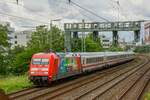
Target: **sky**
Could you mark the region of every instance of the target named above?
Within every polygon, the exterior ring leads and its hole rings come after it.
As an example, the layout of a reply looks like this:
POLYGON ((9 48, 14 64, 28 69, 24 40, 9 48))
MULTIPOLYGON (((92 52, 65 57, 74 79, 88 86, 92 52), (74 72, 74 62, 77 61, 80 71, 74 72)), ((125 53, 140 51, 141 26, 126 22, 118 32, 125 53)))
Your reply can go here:
MULTIPOLYGON (((91 21, 100 21, 98 22, 105 21, 87 12, 80 8, 68 3, 68 0, 19 0, 19 4, 17 6, 16 1, 17 0, 0 0, 0 21, 7 21, 11 22, 11 25, 17 30, 33 29, 38 25, 44 24, 49 25, 51 19, 52 20, 57 19, 61 19, 61 21, 59 22, 55 22, 56 24, 61 25, 65 22, 79 22, 83 19, 88 22, 91 21), (13 15, 14 16, 19 16, 17 17, 9 17, 13 15), (22 17, 23 18, 18 18, 18 17, 22 17)), ((83 7, 88 9, 105 18, 109 20, 110 21, 116 21, 121 20, 119 21, 134 20, 144 20, 142 19, 149 20, 150 18, 150 10, 149 1, 147 0, 119 0, 119 5, 117 4, 117 0, 71 0, 74 2, 82 6, 83 7), (118 13, 119 10, 119 15, 118 13)), ((132 40, 133 38, 133 32, 119 32, 120 36, 120 38, 122 38, 127 37, 124 39, 129 40, 127 39, 132 40)), ((109 38, 112 35, 108 35, 109 38)))

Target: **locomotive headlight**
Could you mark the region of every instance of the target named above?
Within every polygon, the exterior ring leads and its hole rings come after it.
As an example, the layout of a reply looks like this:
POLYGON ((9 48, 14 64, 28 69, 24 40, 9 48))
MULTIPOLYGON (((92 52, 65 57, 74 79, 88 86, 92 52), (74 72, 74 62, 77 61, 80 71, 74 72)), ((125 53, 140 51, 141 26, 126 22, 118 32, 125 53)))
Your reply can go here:
POLYGON ((31 71, 48 71, 48 68, 31 68, 31 71))
POLYGON ((35 72, 31 72, 31 74, 35 74, 35 72))
POLYGON ((44 71, 48 71, 48 68, 43 68, 40 70, 44 71))
POLYGON ((45 75, 48 75, 48 72, 44 72, 45 75))
POLYGON ((37 68, 31 68, 31 71, 37 71, 39 69, 37 68))

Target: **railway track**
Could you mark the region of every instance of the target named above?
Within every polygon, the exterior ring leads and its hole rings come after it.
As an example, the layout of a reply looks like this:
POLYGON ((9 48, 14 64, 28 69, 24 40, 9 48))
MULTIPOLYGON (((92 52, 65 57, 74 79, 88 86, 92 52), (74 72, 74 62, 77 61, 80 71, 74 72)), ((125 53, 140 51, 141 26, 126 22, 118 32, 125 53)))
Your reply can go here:
POLYGON ((45 88, 31 87, 33 88, 29 88, 15 92, 8 95, 10 97, 8 98, 14 99, 22 96, 27 95, 34 92, 39 91, 45 88))
MULTIPOLYGON (((123 89, 119 89, 122 90, 115 94, 118 94, 118 96, 113 96, 115 95, 111 96, 109 95, 109 98, 106 98, 108 96, 105 96, 109 94, 106 94, 111 91, 110 89, 115 87, 116 86, 117 88, 117 84, 120 84, 120 82, 117 83, 113 85, 109 88, 104 91, 103 93, 99 94, 93 98, 95 100, 96 99, 100 100, 98 99, 103 99, 105 98, 105 100, 111 99, 112 100, 123 100, 121 99, 126 100, 135 100, 139 99, 141 95, 143 92, 143 91, 147 84, 147 82, 143 80, 145 76, 150 75, 150 66, 146 66, 148 65, 148 62, 144 64, 145 65, 140 67, 142 68, 140 68, 136 71, 134 72, 136 73, 132 73, 128 76, 130 77, 125 77, 122 81, 121 79, 122 83, 126 80, 129 82, 125 84, 127 85, 123 85, 125 86, 121 88, 123 89), (138 86, 135 85, 140 82, 144 82, 144 84, 138 84, 138 86), (136 91, 139 90, 136 94, 135 96, 135 91, 136 91), (131 92, 130 90, 132 89, 133 91, 131 92), (134 86, 134 90, 133 88, 134 86), (105 95, 103 95, 104 93, 105 95), (133 98, 130 98, 131 97, 133 98)), ((149 80, 148 78, 147 81, 149 80)))
MULTIPOLYGON (((43 89, 40 88, 26 89, 22 91, 17 92, 9 95, 10 98, 13 99, 18 99, 19 100, 21 97, 23 100, 27 99, 25 100, 32 99, 38 97, 42 95, 46 95, 44 94, 47 93, 51 91, 51 92, 54 91, 58 90, 62 88, 64 88, 77 83, 81 81, 87 80, 98 75, 98 74, 102 74, 107 73, 110 71, 118 69, 119 70, 120 70, 124 67, 128 66, 128 64, 125 66, 119 66, 109 69, 108 69, 105 71, 100 72, 90 75, 89 73, 89 76, 83 77, 82 79, 82 77, 72 82, 72 81, 66 84, 61 85, 57 87, 53 86, 55 87, 49 87, 51 88, 47 87, 46 89, 41 88, 43 89), (31 95, 29 97, 29 94, 33 94, 31 95)), ((136 62, 131 61, 135 64, 136 62)))
POLYGON ((52 100, 53 99, 59 99, 64 98, 69 100, 70 99, 82 99, 87 100, 87 98, 91 100, 92 99, 96 99, 97 96, 103 93, 109 89, 110 88, 111 88, 118 83, 124 79, 128 76, 130 75, 139 69, 141 69, 143 65, 145 65, 148 62, 143 63, 141 66, 141 63, 139 67, 139 65, 136 67, 131 68, 125 71, 126 70, 122 71, 122 69, 119 73, 118 71, 115 73, 108 73, 110 74, 106 77, 108 78, 105 78, 101 79, 103 78, 99 79, 101 80, 91 81, 91 84, 83 84, 85 85, 81 87, 74 90, 67 91, 69 92, 66 95, 65 92, 62 92, 61 94, 51 97, 50 98, 50 94, 48 95, 46 99, 52 100), (112 76, 114 77, 111 77, 112 76))
POLYGON ((123 92, 123 94, 119 96, 119 98, 117 99, 122 100, 130 99, 134 100, 132 99, 136 100, 139 99, 144 91, 144 90, 148 84, 148 83, 150 80, 150 66, 148 66, 149 68, 142 73, 139 74, 141 74, 138 79, 134 82, 133 83, 127 90, 128 91, 123 92))
MULTIPOLYGON (((85 99, 87 100, 87 97, 92 96, 93 97, 88 99, 97 99, 103 94, 114 86, 118 84, 123 80, 127 78, 127 76, 128 76, 134 73, 138 70, 141 69, 142 66, 146 65, 148 60, 145 59, 139 63, 135 65, 136 62, 132 61, 132 64, 131 63, 131 62, 124 65, 121 65, 117 67, 110 68, 103 71, 94 73, 90 75, 81 77, 81 78, 70 81, 60 84, 59 84, 56 86, 41 88, 36 88, 28 89, 18 92, 14 93, 9 95, 10 99, 17 100, 27 100, 31 99, 34 100, 55 99, 59 99, 63 97, 64 99, 85 99), (105 87, 101 93, 97 92, 96 91, 96 95, 91 92, 93 92, 98 90, 102 88, 100 87, 105 87), (133 65, 135 66, 132 66, 129 65, 133 65), (130 67, 126 67, 129 66, 130 66, 130 67), (144 60, 144 64, 143 62, 144 60), (65 96, 66 98, 64 98, 65 96)), ((146 88, 146 83, 145 86, 146 88)))

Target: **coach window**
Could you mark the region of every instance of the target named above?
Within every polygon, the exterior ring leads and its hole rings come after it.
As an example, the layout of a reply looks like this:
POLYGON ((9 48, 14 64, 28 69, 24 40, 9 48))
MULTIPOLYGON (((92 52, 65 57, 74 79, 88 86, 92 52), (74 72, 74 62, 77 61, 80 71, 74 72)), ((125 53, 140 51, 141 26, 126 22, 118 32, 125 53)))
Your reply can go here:
POLYGON ((100 57, 100 61, 103 61, 103 59, 104 58, 100 57))
POLYGON ((89 59, 89 63, 91 63, 92 62, 90 57, 89 59))
POLYGON ((86 60, 88 61, 85 63, 89 64, 89 59, 87 58, 86 60))
POLYGON ((90 59, 89 57, 89 63, 93 62, 92 61, 91 57, 90 59))
POLYGON ((90 58, 90 63, 93 63, 94 59, 92 58, 90 58))
POLYGON ((89 62, 88 58, 85 58, 86 62, 86 63, 83 64, 88 64, 89 62))
POLYGON ((93 58, 93 63, 95 63, 96 59, 97 58, 93 58))
POLYGON ((85 63, 89 64, 89 59, 87 58, 86 60, 88 61, 85 63))
POLYGON ((84 64, 84 57, 82 60, 82 64, 84 64))
POLYGON ((84 64, 88 64, 88 59, 86 58, 84 58, 84 64))
POLYGON ((90 59, 90 63, 93 63, 93 60, 95 59, 91 58, 90 59))
POLYGON ((88 64, 91 63, 91 59, 89 57, 88 60, 88 64))

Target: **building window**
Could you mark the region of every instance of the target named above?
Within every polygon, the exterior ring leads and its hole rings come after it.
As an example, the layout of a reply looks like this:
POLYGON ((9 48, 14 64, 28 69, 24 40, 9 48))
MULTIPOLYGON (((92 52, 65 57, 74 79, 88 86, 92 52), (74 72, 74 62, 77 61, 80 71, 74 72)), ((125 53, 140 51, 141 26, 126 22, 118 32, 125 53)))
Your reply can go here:
POLYGON ((15 39, 17 39, 17 36, 15 34, 15 39))
POLYGON ((17 41, 15 41, 15 44, 17 44, 17 41))

